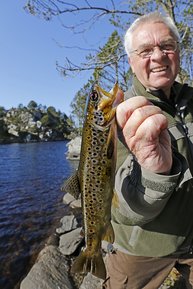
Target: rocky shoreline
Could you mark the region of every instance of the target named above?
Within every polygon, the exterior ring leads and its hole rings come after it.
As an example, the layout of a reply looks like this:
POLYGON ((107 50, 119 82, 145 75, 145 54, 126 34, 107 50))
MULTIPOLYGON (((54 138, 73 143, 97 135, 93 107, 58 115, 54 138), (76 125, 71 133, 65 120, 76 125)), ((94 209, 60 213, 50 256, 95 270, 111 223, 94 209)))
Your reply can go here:
POLYGON ((76 200, 69 194, 65 194, 63 202, 71 207, 72 213, 63 217, 61 220, 61 226, 55 230, 55 232, 47 241, 44 248, 39 254, 35 263, 27 275, 20 284, 20 289, 78 289, 76 288, 85 289, 100 289, 102 285, 102 280, 90 274, 83 276, 78 274, 72 275, 70 271, 72 261, 79 253, 81 248, 84 244, 84 239, 81 233, 81 216, 80 211, 81 203, 80 199, 76 200))
MULTIPOLYGON (((84 243, 84 239, 81 233, 82 224, 81 217, 81 203, 80 199, 76 200, 69 194, 65 194, 63 200, 65 204, 71 207, 72 213, 63 217, 61 220, 61 227, 56 228, 55 232, 47 241, 44 248, 39 254, 35 263, 27 275, 20 284, 20 289, 102 289, 103 280, 97 278, 89 273, 85 276, 78 274, 72 275, 70 271, 71 265, 74 259, 79 253, 84 243)), ((159 289, 167 289, 171 288, 176 289, 185 289, 186 287, 182 278, 178 272, 174 269, 159 289)), ((107 253, 107 245, 104 241, 102 248, 105 262, 105 256, 107 253)))

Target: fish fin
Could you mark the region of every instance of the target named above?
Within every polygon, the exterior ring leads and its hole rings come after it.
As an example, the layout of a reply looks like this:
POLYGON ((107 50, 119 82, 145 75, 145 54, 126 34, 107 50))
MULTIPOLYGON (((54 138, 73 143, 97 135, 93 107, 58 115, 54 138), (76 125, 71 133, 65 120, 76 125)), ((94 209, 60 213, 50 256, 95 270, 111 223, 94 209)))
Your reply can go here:
POLYGON ((80 194, 80 187, 78 175, 78 170, 77 172, 66 180, 61 187, 61 190, 72 195, 75 199, 79 199, 78 198, 80 194))
POLYGON ((84 274, 89 272, 95 276, 101 279, 106 279, 106 270, 104 262, 102 257, 102 253, 99 251, 97 251, 94 255, 90 255, 86 250, 84 251, 82 251, 78 257, 77 257, 72 265, 71 270, 72 273, 82 273, 84 274))
POLYGON ((114 231, 111 223, 110 222, 105 233, 102 239, 110 243, 113 243, 115 238, 114 231))

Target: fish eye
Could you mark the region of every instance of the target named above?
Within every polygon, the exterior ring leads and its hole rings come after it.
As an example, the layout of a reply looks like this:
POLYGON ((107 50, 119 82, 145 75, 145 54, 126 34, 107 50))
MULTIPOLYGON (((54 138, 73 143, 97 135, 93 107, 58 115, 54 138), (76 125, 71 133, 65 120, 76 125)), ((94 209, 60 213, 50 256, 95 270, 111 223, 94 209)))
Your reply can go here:
POLYGON ((90 97, 91 101, 92 101, 96 102, 98 99, 98 95, 97 91, 93 90, 90 95, 90 97))

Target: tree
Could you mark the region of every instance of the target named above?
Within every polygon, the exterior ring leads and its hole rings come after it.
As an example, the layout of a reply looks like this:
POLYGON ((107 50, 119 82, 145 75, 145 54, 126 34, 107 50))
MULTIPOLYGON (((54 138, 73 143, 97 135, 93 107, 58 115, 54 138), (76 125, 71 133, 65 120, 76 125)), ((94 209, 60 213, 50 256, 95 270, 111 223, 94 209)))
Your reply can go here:
POLYGON ((31 100, 28 104, 28 106, 27 104, 28 109, 36 109, 38 105, 37 104, 35 101, 31 100))
MULTIPOLYGON (((116 2, 112 0, 108 2, 104 1, 98 5, 99 1, 93 0, 78 1, 74 0, 68 1, 54 0, 28 0, 26 4, 25 9, 32 14, 44 17, 44 19, 49 20, 53 17, 60 16, 63 22, 62 26, 66 29, 70 29, 75 33, 79 33, 84 31, 105 17, 108 23, 116 27, 121 38, 130 24, 137 16, 145 14, 145 13, 157 10, 164 12, 170 15, 178 28, 182 39, 181 48, 182 69, 179 76, 181 81, 186 81, 191 82, 193 74, 193 29, 193 4, 192 0, 145 0, 125 1, 124 3, 120 0, 116 2), (72 24, 65 23, 65 14, 71 13, 72 17, 72 24), (81 20, 78 24, 77 22, 77 15, 82 16, 81 20), (73 22, 74 18, 76 21, 73 22)), ((87 66, 87 57, 85 63, 81 64, 73 64, 70 59, 66 59, 66 63, 62 65, 58 65, 58 68, 63 71, 64 76, 69 75, 72 73, 87 70, 94 70, 98 68, 99 62, 94 65, 87 66)), ((107 64, 111 68, 111 63, 104 63, 99 67, 100 71, 107 68, 107 64)), ((125 60, 121 64, 125 66, 125 60)), ((104 73, 103 76, 107 74, 104 73)))
POLYGON ((95 81, 91 78, 76 94, 71 103, 72 112, 71 113, 71 118, 74 124, 76 132, 81 136, 83 124, 85 116, 86 102, 86 100, 90 92, 92 86, 94 82, 95 81))
POLYGON ((4 117, 6 113, 6 111, 4 107, 2 106, 0 106, 0 118, 4 117))
POLYGON ((128 74, 127 58, 126 54, 124 50, 121 38, 116 29, 110 36, 105 45, 101 48, 99 48, 99 52, 95 55, 88 58, 92 60, 92 64, 96 63, 97 67, 94 70, 93 77, 98 81, 100 81, 100 83, 104 89, 110 90, 117 80, 122 89, 126 90, 131 72, 128 74))
POLYGON ((18 105, 18 109, 23 109, 24 107, 25 106, 21 103, 18 105))

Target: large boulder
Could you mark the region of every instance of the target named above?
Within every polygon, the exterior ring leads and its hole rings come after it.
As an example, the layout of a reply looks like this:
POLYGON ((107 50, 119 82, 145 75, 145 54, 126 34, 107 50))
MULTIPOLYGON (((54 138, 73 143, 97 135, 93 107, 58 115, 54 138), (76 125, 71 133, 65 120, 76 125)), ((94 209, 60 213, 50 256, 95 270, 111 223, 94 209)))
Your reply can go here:
POLYGON ((80 155, 81 145, 82 138, 79 136, 76 137, 70 141, 67 145, 68 149, 67 155, 67 159, 74 160, 79 160, 80 155))
POLYGON ((46 246, 40 253, 36 262, 24 280, 21 282, 20 289, 73 289, 74 287, 71 282, 68 272, 69 270, 66 258, 58 249, 57 247, 53 246, 46 246))

